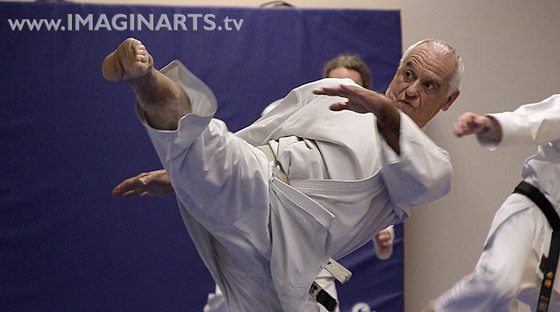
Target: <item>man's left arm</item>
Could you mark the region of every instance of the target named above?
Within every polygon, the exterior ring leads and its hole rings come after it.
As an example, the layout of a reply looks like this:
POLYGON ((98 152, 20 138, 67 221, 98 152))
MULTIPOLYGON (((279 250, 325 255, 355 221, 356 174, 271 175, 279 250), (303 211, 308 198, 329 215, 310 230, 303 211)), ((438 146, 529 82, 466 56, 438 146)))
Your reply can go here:
POLYGON ((355 86, 347 85, 341 85, 336 87, 325 87, 315 90, 315 94, 346 97, 348 101, 332 104, 331 109, 336 111, 343 110, 351 110, 358 113, 373 113, 376 117, 378 130, 382 137, 381 144, 381 152, 383 164, 381 172, 393 203, 405 205, 416 205, 428 203, 449 193, 452 173, 450 159, 448 153, 439 147, 423 133, 412 119, 394 107, 390 99, 381 94, 355 86))
POLYGON ((502 136, 499 142, 494 143, 494 146, 488 142, 484 135, 478 134, 479 142, 490 147, 499 147, 501 148, 509 146, 525 144, 536 144, 538 145, 560 139, 560 94, 555 94, 545 99, 540 102, 522 105, 513 112, 505 112, 487 115, 491 118, 495 119, 501 128, 502 136))
POLYGON ((345 102, 340 102, 332 104, 330 109, 334 111, 349 110, 359 113, 373 113, 376 117, 378 130, 389 146, 393 149, 396 154, 400 154, 399 136, 400 132, 400 115, 398 110, 394 107, 389 98, 379 93, 360 87, 353 85, 345 85, 343 84, 335 87, 324 87, 314 90, 315 94, 321 95, 340 96, 349 99, 345 102))

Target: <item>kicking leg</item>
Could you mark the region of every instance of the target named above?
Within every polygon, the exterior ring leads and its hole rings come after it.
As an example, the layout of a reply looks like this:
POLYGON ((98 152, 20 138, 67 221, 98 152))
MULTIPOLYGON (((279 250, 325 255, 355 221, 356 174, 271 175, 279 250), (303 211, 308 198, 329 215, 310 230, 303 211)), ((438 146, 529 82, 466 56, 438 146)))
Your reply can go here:
POLYGON ((108 80, 116 81, 121 80, 126 80, 134 91, 141 109, 144 111, 146 119, 151 126, 158 129, 169 130, 177 129, 177 124, 179 119, 186 114, 191 112, 191 106, 188 97, 182 88, 181 88, 173 81, 154 68, 152 58, 142 43, 138 40, 132 38, 128 38, 114 51, 107 56, 104 61, 102 67, 103 76, 108 80))

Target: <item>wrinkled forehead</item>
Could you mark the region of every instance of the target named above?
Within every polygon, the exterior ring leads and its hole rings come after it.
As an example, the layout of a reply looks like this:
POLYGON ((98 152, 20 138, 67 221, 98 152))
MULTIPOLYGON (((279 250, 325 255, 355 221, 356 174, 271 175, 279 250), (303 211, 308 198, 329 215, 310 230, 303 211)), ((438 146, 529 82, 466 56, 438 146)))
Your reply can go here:
POLYGON ((456 66, 456 60, 449 51, 437 45, 421 44, 409 53, 402 63, 403 68, 412 67, 422 71, 427 75, 432 76, 432 78, 438 78, 444 82, 449 82, 456 66))

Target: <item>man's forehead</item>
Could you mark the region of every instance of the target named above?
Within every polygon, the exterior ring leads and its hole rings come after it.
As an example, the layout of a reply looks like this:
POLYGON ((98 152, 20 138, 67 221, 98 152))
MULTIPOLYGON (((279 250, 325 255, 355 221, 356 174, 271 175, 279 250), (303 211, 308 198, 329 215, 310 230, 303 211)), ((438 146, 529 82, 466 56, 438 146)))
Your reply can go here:
POLYGON ((403 67, 421 70, 426 75, 434 79, 447 81, 452 74, 453 70, 453 58, 447 53, 442 52, 438 49, 424 45, 420 45, 408 54, 407 58, 403 62, 403 67))
POLYGON ((433 71, 428 67, 421 64, 410 59, 404 63, 403 68, 404 69, 411 69, 415 71, 415 74, 424 80, 432 80, 436 81, 443 82, 445 81, 445 77, 444 77, 442 72, 437 70, 433 71))

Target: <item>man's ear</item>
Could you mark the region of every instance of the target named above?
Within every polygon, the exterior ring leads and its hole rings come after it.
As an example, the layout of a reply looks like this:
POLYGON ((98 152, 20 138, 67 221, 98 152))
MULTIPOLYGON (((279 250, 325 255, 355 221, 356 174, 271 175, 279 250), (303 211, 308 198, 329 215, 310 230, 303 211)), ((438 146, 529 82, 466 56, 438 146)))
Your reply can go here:
POLYGON ((460 91, 458 90, 453 93, 447 98, 447 102, 443 105, 441 109, 444 111, 447 111, 454 101, 459 97, 460 93, 460 91))

